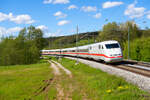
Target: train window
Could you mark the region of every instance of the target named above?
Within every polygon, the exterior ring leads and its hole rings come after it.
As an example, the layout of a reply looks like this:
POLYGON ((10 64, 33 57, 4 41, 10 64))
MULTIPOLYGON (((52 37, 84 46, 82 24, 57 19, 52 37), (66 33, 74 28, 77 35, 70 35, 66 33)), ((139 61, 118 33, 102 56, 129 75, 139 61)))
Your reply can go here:
POLYGON ((88 49, 81 49, 78 51, 83 52, 88 52, 88 49))
POLYGON ((101 48, 104 49, 103 46, 103 44, 101 48))
POLYGON ((113 43, 115 44, 105 44, 106 48, 109 49, 115 48, 119 48, 119 47, 118 43, 113 43))
POLYGON ((99 49, 101 49, 101 45, 99 45, 99 49))
POLYGON ((90 51, 92 49, 91 45, 90 47, 90 51))
POLYGON ((80 52, 80 50, 78 49, 76 49, 76 52, 80 52))

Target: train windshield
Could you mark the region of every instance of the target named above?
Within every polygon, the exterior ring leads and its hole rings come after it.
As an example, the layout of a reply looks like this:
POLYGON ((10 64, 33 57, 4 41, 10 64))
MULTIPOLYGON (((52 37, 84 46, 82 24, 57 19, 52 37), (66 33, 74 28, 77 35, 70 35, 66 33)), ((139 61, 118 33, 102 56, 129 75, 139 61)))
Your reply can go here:
POLYGON ((106 48, 109 49, 115 48, 119 48, 119 47, 118 43, 113 43, 115 44, 105 44, 106 48))

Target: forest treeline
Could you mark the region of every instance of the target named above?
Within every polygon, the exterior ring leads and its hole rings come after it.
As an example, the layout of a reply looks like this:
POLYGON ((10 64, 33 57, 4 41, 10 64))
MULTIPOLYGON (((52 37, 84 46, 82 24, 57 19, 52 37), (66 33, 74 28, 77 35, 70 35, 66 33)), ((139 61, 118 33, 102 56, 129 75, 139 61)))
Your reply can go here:
POLYGON ((90 32, 80 33, 77 35, 75 34, 66 36, 52 37, 45 38, 46 41, 45 42, 46 46, 43 48, 48 49, 54 49, 65 48, 72 47, 76 46, 76 37, 78 42, 77 43, 78 47, 79 46, 88 44, 96 42, 95 39, 96 41, 98 34, 99 36, 99 31, 94 31, 96 32, 90 32))
POLYGON ((44 33, 39 29, 37 29, 33 26, 31 26, 27 28, 22 29, 17 37, 13 37, 13 36, 2 38, 0 42, 0 65, 8 65, 25 64, 29 64, 38 62, 40 58, 40 50, 45 49, 52 49, 65 48, 84 45, 107 40, 116 40, 120 43, 123 50, 123 52, 124 58, 128 58, 128 34, 129 32, 130 40, 130 59, 141 61, 146 61, 150 62, 150 29, 146 28, 142 30, 138 27, 136 23, 132 21, 127 21, 129 22, 121 23, 115 23, 117 22, 108 23, 104 25, 102 30, 101 31, 91 32, 79 33, 78 36, 76 34, 67 36, 62 36, 45 38, 43 37, 44 33), (76 38, 77 40, 77 45, 76 42, 76 38))
POLYGON ((13 37, 13 36, 2 38, 0 44, 0 64, 1 66, 8 65, 25 64, 30 64, 38 62, 38 61, 40 57, 40 51, 44 46, 44 42, 43 33, 40 29, 36 29, 34 26, 30 26, 30 27, 22 29, 17 37, 13 37))

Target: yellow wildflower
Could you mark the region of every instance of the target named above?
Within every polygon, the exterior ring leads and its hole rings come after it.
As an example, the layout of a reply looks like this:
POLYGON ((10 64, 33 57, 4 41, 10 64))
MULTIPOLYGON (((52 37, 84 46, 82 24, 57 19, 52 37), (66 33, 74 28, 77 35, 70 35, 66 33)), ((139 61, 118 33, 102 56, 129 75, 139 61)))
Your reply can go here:
POLYGON ((124 87, 120 86, 119 85, 118 89, 124 89, 124 87))
POLYGON ((124 87, 127 89, 130 87, 126 86, 124 87))
POLYGON ((105 91, 108 93, 111 93, 113 91, 109 89, 110 90, 105 91))

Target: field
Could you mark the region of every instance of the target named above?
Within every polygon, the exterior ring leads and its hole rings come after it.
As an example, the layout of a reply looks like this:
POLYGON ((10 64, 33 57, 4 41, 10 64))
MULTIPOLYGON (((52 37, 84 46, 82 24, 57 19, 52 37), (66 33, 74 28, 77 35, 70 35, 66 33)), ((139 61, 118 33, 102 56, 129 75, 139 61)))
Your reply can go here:
MULTIPOLYGON (((33 98, 37 100, 42 100, 44 98, 45 94, 41 94, 37 96, 36 95, 40 89, 38 89, 42 86, 45 86, 46 83, 42 81, 47 80, 53 77, 53 73, 52 75, 51 70, 49 67, 50 66, 49 63, 38 63, 40 64, 25 65, 21 65, 0 67, 0 100, 28 100, 33 98)), ((49 96, 53 97, 53 94, 50 93, 52 91, 56 92, 54 91, 56 90, 52 90, 48 92, 52 95, 49 96)))
POLYGON ((55 58, 50 58, 62 64, 65 68, 69 69, 72 73, 72 78, 65 74, 65 72, 61 69, 60 68, 61 75, 57 76, 54 75, 49 63, 45 62, 37 63, 39 64, 25 65, 10 66, 0 67, 0 100, 59 100, 112 100, 149 100, 150 98, 149 94, 139 89, 138 88, 138 87, 126 82, 125 80, 119 77, 114 76, 93 68, 87 66, 87 65, 79 63, 77 66, 75 63, 75 61, 63 58, 59 61, 55 58))

